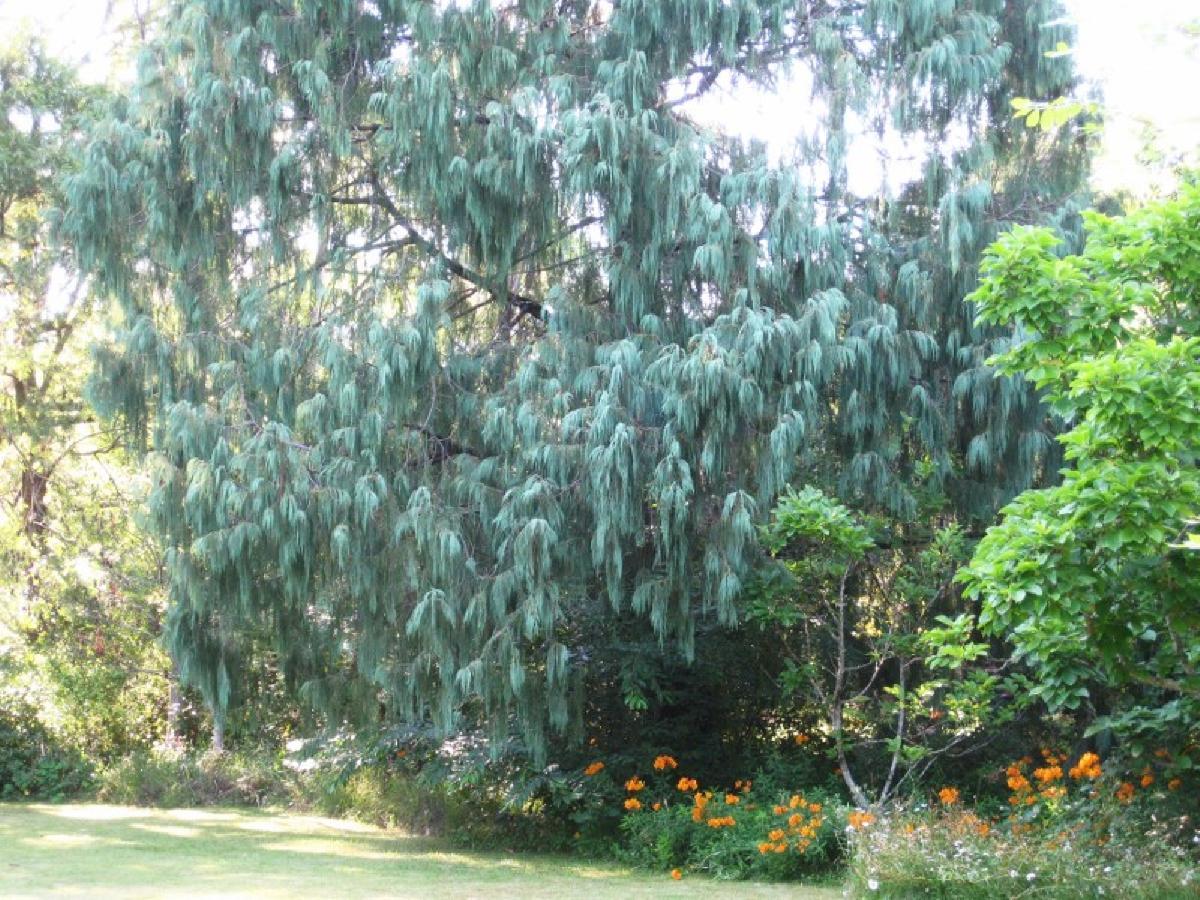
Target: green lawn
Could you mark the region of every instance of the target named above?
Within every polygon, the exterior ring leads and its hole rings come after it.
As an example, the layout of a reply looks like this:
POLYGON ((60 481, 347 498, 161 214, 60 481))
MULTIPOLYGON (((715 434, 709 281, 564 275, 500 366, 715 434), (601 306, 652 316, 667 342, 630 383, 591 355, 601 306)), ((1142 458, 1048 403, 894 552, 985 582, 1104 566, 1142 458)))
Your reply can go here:
POLYGON ((98 805, 0 805, 0 897, 177 898, 219 897, 288 898, 464 898, 487 897, 551 898, 700 897, 824 900, 840 896, 838 890, 777 885, 720 883, 692 877, 676 883, 667 876, 559 857, 458 852, 438 840, 406 836, 347 821, 232 809, 158 810, 98 805))

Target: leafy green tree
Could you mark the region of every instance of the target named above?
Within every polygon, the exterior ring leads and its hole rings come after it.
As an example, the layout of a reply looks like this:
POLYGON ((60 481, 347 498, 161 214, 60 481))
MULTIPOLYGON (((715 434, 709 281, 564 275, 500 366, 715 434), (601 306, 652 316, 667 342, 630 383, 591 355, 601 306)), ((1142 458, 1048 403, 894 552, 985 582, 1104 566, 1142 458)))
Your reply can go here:
POLYGON ((51 210, 61 202, 60 180, 75 166, 74 150, 100 95, 79 84, 69 69, 51 59, 37 40, 24 39, 0 50, 0 704, 11 710, 37 710, 44 722, 21 724, 21 733, 40 734, 48 727, 58 741, 93 754, 118 753, 158 735, 166 693, 167 660, 156 644, 163 609, 153 544, 135 528, 131 515, 147 487, 125 464, 111 428, 98 423, 81 396, 90 364, 88 347, 100 335, 96 304, 51 237, 51 210))
POLYGON ((1000 703, 1014 685, 999 675, 1004 663, 986 664, 987 645, 961 640, 971 628, 953 578, 970 553, 968 540, 957 524, 941 525, 943 506, 933 494, 918 521, 903 523, 876 516, 864 521, 816 488, 787 492, 777 504, 763 537, 775 561, 748 593, 745 618, 764 633, 758 644, 773 647, 782 661, 780 709, 797 708, 809 726, 805 731, 829 736, 828 750, 853 801, 863 807, 887 803, 915 787, 925 772, 951 755, 960 759, 992 738, 996 726, 1011 723, 1022 702, 1000 703), (953 659, 947 647, 959 648, 961 655, 953 659))
POLYGON ((1008 377, 1034 382, 1072 427, 1061 438, 1069 465, 1060 485, 1023 494, 1005 509, 1003 521, 988 531, 963 577, 967 592, 983 601, 980 623, 989 633, 1006 636, 1039 677, 1037 692, 1053 707, 1078 707, 1101 685, 1133 692, 1119 706, 1128 727, 1196 726, 1200 721, 1200 557, 1182 544, 1200 506, 1200 188, 1190 183, 1174 199, 1149 205, 1120 219, 1089 214, 1087 247, 1080 255, 1060 257, 1054 236, 1041 229, 1014 229, 992 248, 984 268, 987 277, 972 297, 985 321, 1015 325, 1017 337, 995 362, 1008 377))
POLYGON ((318 707, 375 717, 486 720, 502 734, 515 716, 535 753, 579 721, 588 667, 620 655, 615 634, 631 616, 655 645, 694 657, 698 621, 735 622, 738 596, 760 557, 756 527, 792 476, 837 481, 848 496, 909 516, 915 467, 928 464, 967 516, 982 516, 1041 477, 1054 446, 1035 394, 983 365, 1002 329, 975 328, 962 306, 979 255, 1004 221, 1069 221, 1088 149, 1071 138, 1009 129, 1009 99, 1065 90, 1071 65, 1043 54, 1066 36, 1051 2, 695 0, 332 3, 195 0, 172 4, 166 31, 144 50, 140 78, 121 109, 97 128, 84 170, 72 180, 66 229, 82 264, 120 307, 119 343, 103 355, 96 401, 145 435, 155 453, 152 513, 166 548, 172 603, 167 634, 182 673, 224 718, 265 640, 287 680, 318 707), (814 133, 786 163, 693 123, 687 105, 729 78, 770 86, 789 65, 812 75, 814 133), (924 170, 894 194, 859 198, 848 189, 847 147, 868 126, 927 149, 924 170))

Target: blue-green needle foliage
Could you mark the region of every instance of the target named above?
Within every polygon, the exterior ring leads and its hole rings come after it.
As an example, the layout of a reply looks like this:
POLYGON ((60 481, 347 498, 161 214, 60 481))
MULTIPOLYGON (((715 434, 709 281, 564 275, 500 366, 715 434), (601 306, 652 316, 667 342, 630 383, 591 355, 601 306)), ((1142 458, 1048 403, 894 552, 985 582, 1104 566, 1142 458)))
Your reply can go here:
POLYGON ((840 478, 844 492, 901 514, 914 506, 905 479, 917 461, 934 467, 965 509, 988 511, 1035 480, 1047 446, 1045 413, 1028 389, 984 367, 995 334, 973 325, 960 299, 974 285, 976 260, 1003 220, 1051 221, 1068 211, 1086 153, 1076 139, 1009 129, 1011 95, 1048 96, 1070 85, 1069 63, 1042 55, 1066 36, 1055 4, 1038 0, 525 0, 433 3, 428 0, 180 0, 143 56, 137 88, 95 135, 83 174, 72 181, 65 228, 82 262, 122 311, 95 390, 97 404, 147 433, 158 469, 153 511, 166 548, 173 601, 169 638, 185 678, 203 689, 219 714, 236 699, 241 641, 269 634, 283 670, 318 706, 431 719, 449 729, 466 713, 505 728, 515 715, 535 752, 576 721, 589 652, 579 622, 638 615, 662 645, 693 655, 698 616, 733 624, 740 590, 757 555, 756 527, 803 460, 840 478), (687 102, 734 78, 768 86, 788 67, 811 75, 812 94, 796 97, 796 115, 812 121, 812 135, 783 163, 692 121, 687 102), (845 157, 853 133, 878 128, 927 158, 921 176, 884 197, 850 193, 845 157))

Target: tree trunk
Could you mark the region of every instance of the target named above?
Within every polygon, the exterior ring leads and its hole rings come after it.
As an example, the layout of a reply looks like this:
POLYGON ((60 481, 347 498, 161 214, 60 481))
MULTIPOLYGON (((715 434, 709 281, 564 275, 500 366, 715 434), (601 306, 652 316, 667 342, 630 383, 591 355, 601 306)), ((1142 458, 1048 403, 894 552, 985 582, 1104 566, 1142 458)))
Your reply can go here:
POLYGON ((166 714, 166 726, 165 743, 172 748, 180 748, 183 742, 179 732, 179 717, 182 705, 182 695, 178 680, 178 672, 176 667, 173 663, 167 675, 169 688, 168 704, 166 714))

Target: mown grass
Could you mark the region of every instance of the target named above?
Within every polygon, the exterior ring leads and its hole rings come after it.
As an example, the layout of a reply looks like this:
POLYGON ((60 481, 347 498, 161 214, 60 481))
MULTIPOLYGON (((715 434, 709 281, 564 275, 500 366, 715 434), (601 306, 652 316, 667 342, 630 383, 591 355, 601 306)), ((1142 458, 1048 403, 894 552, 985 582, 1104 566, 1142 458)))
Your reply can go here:
POLYGON ((554 898, 699 897, 828 899, 840 896, 837 890, 780 885, 719 883, 689 876, 677 883, 667 876, 553 856, 458 852, 442 841, 405 835, 339 820, 238 809, 159 810, 89 804, 66 805, 0 805, 0 893, 1 897, 176 898, 220 897, 257 898, 482 898, 487 897, 554 898))

